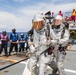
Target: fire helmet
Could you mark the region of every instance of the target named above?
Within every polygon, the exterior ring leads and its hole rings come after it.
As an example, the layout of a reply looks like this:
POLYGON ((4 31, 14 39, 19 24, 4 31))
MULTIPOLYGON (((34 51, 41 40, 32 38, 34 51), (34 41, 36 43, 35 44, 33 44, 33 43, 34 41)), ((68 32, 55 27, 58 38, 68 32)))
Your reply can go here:
POLYGON ((42 29, 44 25, 44 17, 42 13, 39 13, 35 15, 32 21, 33 27, 33 29, 38 30, 42 29))

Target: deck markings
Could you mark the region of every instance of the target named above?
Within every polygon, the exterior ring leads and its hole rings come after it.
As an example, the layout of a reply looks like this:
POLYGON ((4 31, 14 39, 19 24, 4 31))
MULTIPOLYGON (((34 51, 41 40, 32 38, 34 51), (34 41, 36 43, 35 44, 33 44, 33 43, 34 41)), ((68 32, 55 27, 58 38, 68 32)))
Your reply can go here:
MULTIPOLYGON (((66 72, 75 73, 76 74, 76 70, 71 70, 71 69, 65 69, 66 72)), ((10 58, 6 59, 7 60, 11 61, 11 62, 15 62, 15 63, 19 61, 11 59, 10 58)), ((27 61, 22 61, 22 62, 20 62, 21 64, 26 64, 27 63, 27 61)), ((2 58, 2 59, 5 59, 5 58, 2 58)), ((1 59, 1 58, 0 58, 1 59)))
MULTIPOLYGON (((65 70, 66 72, 75 73, 76 75, 76 70, 66 69, 65 70)), ((26 64, 28 62, 24 61, 19 63, 23 64, 26 64)), ((48 68, 50 69, 49 66, 48 68)))
POLYGON ((66 72, 75 73, 76 75, 76 71, 74 70, 69 69, 65 69, 66 72))

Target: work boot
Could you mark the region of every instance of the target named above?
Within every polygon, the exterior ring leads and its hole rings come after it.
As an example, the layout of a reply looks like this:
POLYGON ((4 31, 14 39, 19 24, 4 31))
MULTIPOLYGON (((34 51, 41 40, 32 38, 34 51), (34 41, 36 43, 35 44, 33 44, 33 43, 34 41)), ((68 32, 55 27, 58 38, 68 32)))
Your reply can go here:
POLYGON ((11 53, 9 52, 8 56, 11 56, 11 53))
POLYGON ((57 73, 58 69, 56 69, 52 71, 52 73, 53 75, 57 73))

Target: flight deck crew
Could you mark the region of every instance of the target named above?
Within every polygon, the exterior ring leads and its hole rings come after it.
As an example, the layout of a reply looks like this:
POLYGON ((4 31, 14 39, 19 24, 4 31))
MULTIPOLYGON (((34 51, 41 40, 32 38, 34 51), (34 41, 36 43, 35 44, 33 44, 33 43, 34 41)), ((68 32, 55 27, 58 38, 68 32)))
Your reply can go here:
POLYGON ((0 56, 4 48, 5 53, 5 56, 8 56, 8 52, 7 47, 9 39, 8 38, 7 32, 5 30, 1 32, 3 33, 0 35, 1 45, 0 52, 0 56))
POLYGON ((16 28, 12 29, 12 33, 10 35, 10 47, 9 54, 10 56, 13 49, 13 47, 15 47, 16 55, 18 52, 18 34, 16 33, 16 29, 14 29, 16 28))
POLYGON ((25 42, 26 42, 25 39, 24 34, 22 32, 19 39, 19 54, 21 54, 21 52, 24 52, 25 42))

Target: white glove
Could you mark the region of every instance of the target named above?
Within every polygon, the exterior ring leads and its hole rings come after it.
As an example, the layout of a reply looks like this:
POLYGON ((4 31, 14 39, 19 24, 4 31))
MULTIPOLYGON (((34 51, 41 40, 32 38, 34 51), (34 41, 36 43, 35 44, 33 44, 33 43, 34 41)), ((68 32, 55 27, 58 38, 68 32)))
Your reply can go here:
POLYGON ((30 52, 33 53, 35 52, 35 48, 32 44, 30 47, 30 52))

